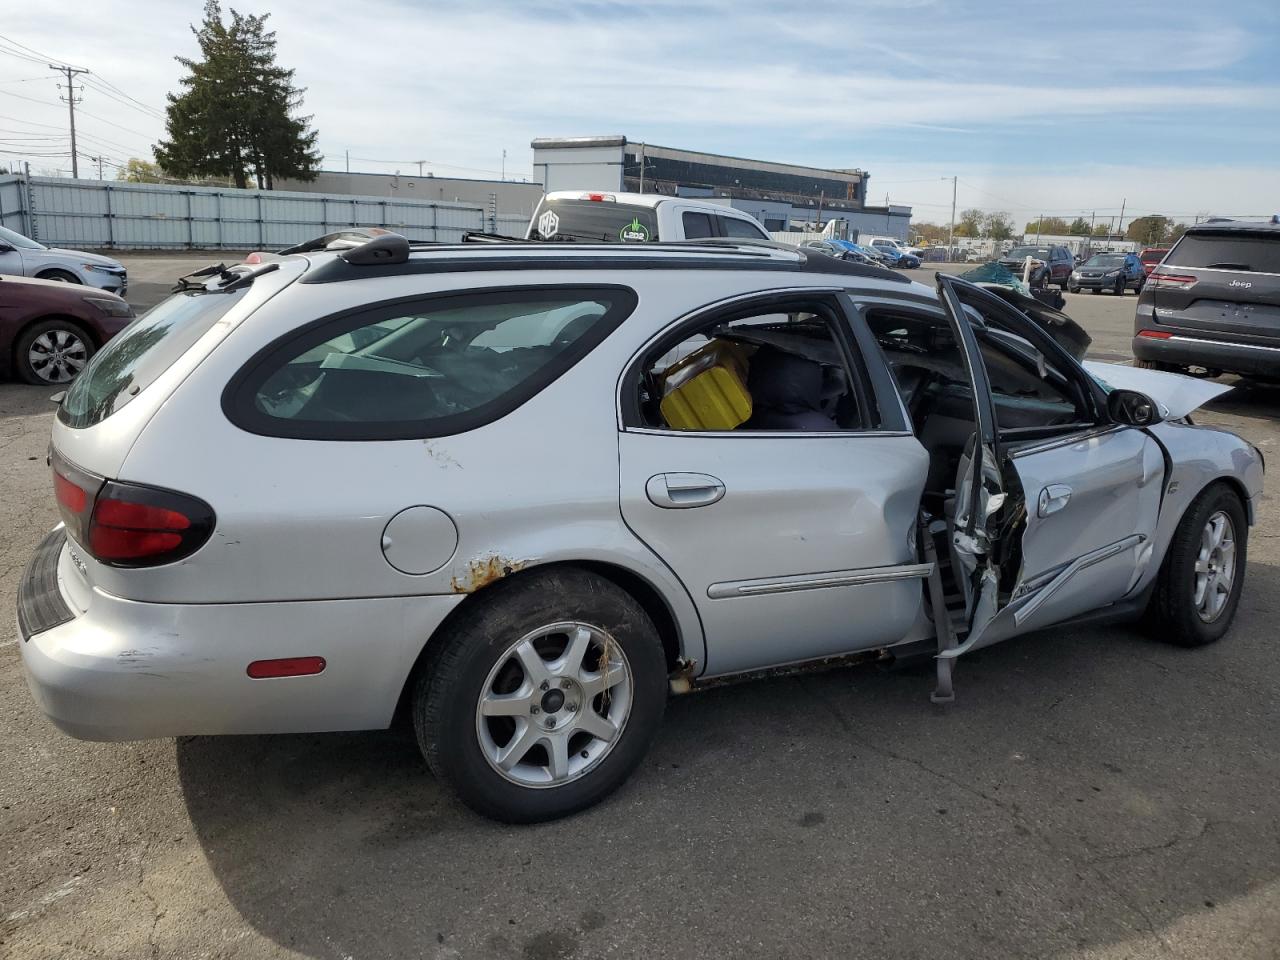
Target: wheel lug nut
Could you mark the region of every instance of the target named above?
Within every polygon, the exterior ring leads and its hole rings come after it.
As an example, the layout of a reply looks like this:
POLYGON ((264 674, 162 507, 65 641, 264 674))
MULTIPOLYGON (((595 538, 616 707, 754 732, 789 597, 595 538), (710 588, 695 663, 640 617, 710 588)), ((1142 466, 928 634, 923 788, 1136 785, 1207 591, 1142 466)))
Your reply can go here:
POLYGON ((546 726, 549 728, 554 728, 556 725, 556 721, 554 717, 548 717, 546 720, 546 726))
POLYGON ((536 715, 540 713, 540 709, 538 705, 533 705, 530 709, 530 714, 536 715))
POLYGON ((541 690, 546 691, 549 687, 549 683, 545 680, 541 682, 540 687, 541 690))
POLYGON ((560 683, 560 687, 563 689, 568 689, 571 685, 571 681, 567 679, 563 679, 560 683))
POLYGON ((570 712, 575 712, 578 705, 575 703, 571 702, 567 704, 567 710, 570 712))

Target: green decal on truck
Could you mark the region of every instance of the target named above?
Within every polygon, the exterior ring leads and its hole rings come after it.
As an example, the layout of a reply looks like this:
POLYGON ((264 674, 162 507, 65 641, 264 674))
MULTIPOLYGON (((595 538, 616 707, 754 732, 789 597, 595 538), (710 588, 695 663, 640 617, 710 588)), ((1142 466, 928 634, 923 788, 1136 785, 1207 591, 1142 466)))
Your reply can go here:
POLYGON ((650 238, 650 231, 645 225, 640 223, 638 218, 633 218, 632 222, 623 227, 619 233, 619 240, 622 242, 647 242, 650 238))

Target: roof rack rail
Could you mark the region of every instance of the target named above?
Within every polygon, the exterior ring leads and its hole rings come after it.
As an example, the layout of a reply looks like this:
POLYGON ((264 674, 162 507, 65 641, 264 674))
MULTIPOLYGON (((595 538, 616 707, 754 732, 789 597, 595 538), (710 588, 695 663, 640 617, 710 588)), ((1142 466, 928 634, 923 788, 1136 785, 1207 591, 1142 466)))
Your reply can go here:
POLYGON ((279 269, 281 264, 277 259, 255 265, 238 264, 228 268, 222 263, 213 264, 179 277, 171 292, 176 293, 192 292, 197 290, 209 293, 227 293, 249 285, 258 277, 279 269))
POLYGON ((411 245, 404 236, 397 234, 386 234, 375 238, 337 254, 346 263, 356 266, 404 264, 409 260, 411 245))

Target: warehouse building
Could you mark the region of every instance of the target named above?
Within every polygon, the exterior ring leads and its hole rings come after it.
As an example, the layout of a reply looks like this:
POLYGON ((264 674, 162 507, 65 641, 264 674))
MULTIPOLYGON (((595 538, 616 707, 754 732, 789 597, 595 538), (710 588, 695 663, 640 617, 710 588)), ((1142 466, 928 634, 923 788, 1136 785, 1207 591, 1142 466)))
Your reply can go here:
POLYGON ((534 177, 549 191, 570 189, 659 193, 703 198, 737 208, 759 219, 770 231, 784 231, 810 224, 844 220, 850 236, 873 234, 907 239, 911 209, 904 206, 867 206, 868 173, 859 169, 837 170, 755 160, 634 142, 621 135, 577 138, 540 138, 533 141, 534 177))

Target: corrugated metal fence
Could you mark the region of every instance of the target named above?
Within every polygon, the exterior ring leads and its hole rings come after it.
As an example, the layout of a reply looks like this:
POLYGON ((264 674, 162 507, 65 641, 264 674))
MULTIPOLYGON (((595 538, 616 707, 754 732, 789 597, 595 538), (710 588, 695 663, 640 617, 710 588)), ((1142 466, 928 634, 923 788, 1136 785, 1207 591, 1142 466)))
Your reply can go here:
POLYGON ((502 215, 475 204, 296 192, 245 190, 56 178, 0 176, 0 223, 49 245, 111 249, 275 249, 351 226, 382 226, 419 241, 457 242, 467 230, 523 235, 527 217, 502 215))

